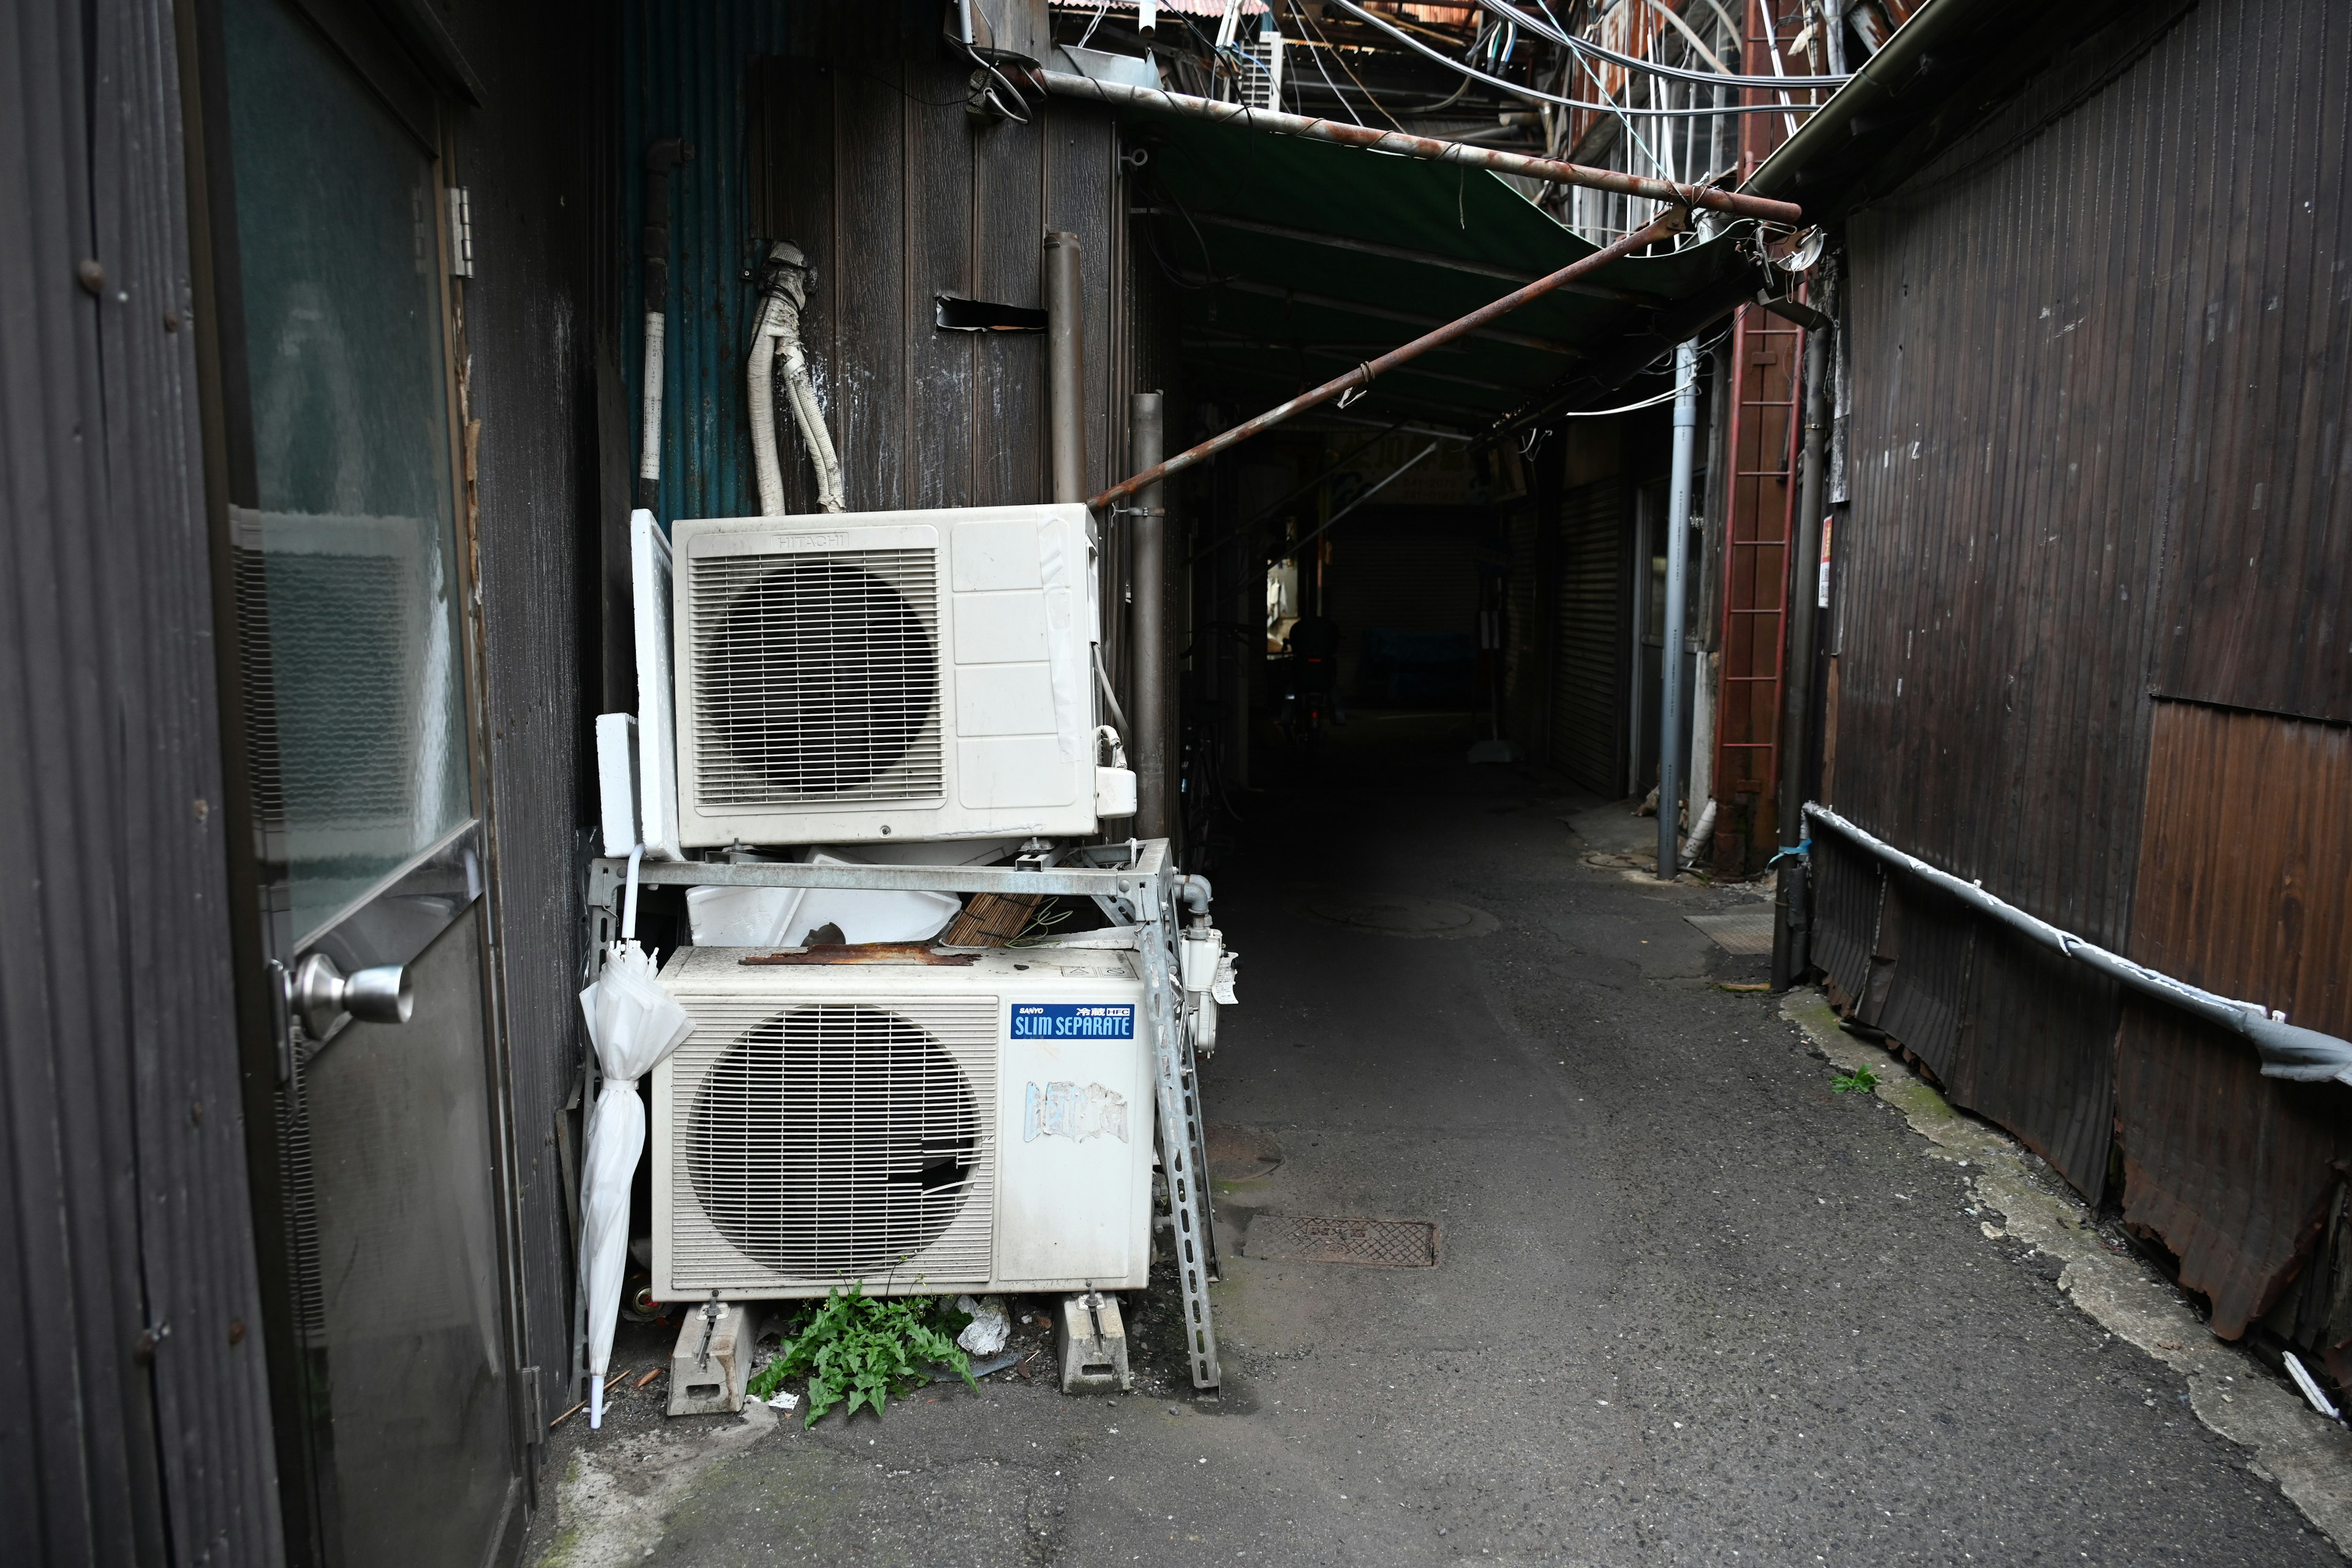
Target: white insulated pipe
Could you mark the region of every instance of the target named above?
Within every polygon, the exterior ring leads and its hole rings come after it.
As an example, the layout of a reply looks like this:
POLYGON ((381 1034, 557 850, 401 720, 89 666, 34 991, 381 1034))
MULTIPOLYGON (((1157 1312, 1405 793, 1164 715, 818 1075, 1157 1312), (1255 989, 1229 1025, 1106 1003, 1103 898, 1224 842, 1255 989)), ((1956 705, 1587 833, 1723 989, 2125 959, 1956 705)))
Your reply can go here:
POLYGON ((1667 571, 1661 655, 1663 688, 1659 735, 1660 771, 1656 876, 1672 881, 1680 872, 1677 805, 1681 796, 1680 745, 1683 730, 1683 668, 1690 515, 1697 400, 1696 340, 1686 340, 1675 349, 1676 392, 1674 404, 1672 453, 1666 514, 1667 571))
POLYGON ((762 515, 783 515, 785 508, 774 417, 778 361, 781 364, 783 391, 816 476, 818 509, 830 514, 846 510, 842 469, 809 374, 801 335, 801 319, 812 270, 801 249, 786 241, 771 245, 752 344, 747 357, 747 377, 754 458, 762 515))
POLYGON ((774 292, 763 292, 746 363, 747 399, 760 510, 761 516, 785 515, 785 496, 775 437, 775 351, 778 340, 779 300, 774 292))

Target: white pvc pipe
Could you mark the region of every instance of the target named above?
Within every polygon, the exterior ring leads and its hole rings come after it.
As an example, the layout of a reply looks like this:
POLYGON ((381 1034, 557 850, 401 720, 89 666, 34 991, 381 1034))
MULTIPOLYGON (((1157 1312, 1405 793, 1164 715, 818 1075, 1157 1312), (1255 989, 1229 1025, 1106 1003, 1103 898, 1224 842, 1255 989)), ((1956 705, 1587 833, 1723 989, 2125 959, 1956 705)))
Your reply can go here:
POLYGON ((665 317, 661 310, 647 310, 645 320, 644 367, 641 408, 642 428, 639 478, 642 486, 649 487, 658 480, 660 471, 664 363, 665 317))
POLYGON ((810 376, 801 337, 801 321, 809 270, 798 247, 781 242, 770 253, 779 267, 775 289, 772 331, 782 361, 786 394, 816 475, 819 510, 831 514, 845 510, 842 469, 810 376))
POLYGON ((622 936, 624 940, 634 940, 637 914, 640 869, 645 853, 645 845, 639 842, 632 849, 629 859, 625 889, 622 936))
POLYGON ((2352 1085, 2352 1042, 2286 1023, 2284 1014, 2273 1014, 2258 1004, 2228 998, 2143 966, 2053 925, 1882 840, 1819 803, 1806 803, 1803 816, 2049 949, 2104 974, 2141 994, 2191 1013, 2252 1043, 2263 1060, 2262 1076, 2297 1081, 2342 1081, 2352 1085))
POLYGON ((761 516, 782 516, 785 512, 784 491, 775 438, 775 395, 774 361, 778 332, 776 325, 779 305, 773 292, 762 296, 746 363, 747 401, 761 516))

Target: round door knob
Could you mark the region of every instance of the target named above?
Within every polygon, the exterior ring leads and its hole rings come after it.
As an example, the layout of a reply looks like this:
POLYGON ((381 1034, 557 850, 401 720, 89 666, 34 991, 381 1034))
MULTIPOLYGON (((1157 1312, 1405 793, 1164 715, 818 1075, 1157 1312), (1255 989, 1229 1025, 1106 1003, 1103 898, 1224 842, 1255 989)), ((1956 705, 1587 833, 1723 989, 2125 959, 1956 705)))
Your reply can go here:
POLYGON ((346 977, 325 953, 314 952, 299 960, 289 981, 289 1001, 308 1035, 320 1040, 345 1014, 362 1022, 397 1025, 407 1022, 413 1012, 413 991, 404 965, 384 965, 364 968, 346 977))

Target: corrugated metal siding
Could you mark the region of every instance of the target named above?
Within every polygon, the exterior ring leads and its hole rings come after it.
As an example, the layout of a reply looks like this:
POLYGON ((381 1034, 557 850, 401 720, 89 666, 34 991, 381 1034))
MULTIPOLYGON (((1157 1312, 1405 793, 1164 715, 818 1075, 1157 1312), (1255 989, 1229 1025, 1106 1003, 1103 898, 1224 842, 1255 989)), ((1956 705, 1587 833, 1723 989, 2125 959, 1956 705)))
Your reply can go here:
POLYGON ((1943 1083, 1952 1084, 1958 1058, 1960 1009, 1970 967, 1972 927, 1960 920, 1956 900, 1900 878, 1889 887, 1882 917, 1881 952, 1892 953, 1891 942, 1900 942, 1899 962, 1890 963, 1884 999, 1873 1022, 1915 1051, 1943 1083))
MULTIPOLYGON (((2347 687, 2340 622, 2347 536, 2329 482, 2347 459, 2339 384, 2352 350, 2352 320, 2333 285, 2347 236, 2346 84, 2352 81, 2352 26, 2337 9, 2252 0, 2128 18, 2035 81, 1905 191, 1855 215, 1851 226, 1851 521, 1842 530, 1835 803, 1874 832, 2040 916, 2115 947, 2131 928, 2154 683, 2251 707, 2333 708, 2347 687)), ((1979 931, 1951 1081, 1956 1096, 2012 1128, 2091 1193, 2101 1187, 2116 1005, 2083 977, 1979 931)), ((1832 896, 1821 908, 1823 950, 1871 939, 1855 925, 1864 900, 1832 896)))
POLYGON ((1877 860, 1830 836, 1815 837, 1811 856, 1812 910, 1811 959, 1849 1002, 1863 995, 1867 982, 1871 950, 1876 929, 1884 883, 1877 860))
MULTIPOLYGON (((2352 729, 2179 703, 2158 703, 2131 955, 2170 974, 2284 1012, 2293 1022, 2344 1037, 2352 1029, 2352 729)), ((2216 1331, 2232 1337, 2266 1310, 2314 1250, 2323 1215, 2352 1155, 2352 1089, 2265 1080, 2244 1044, 2168 1011, 2135 1005, 2126 1011, 2117 1051, 2127 1220, 2159 1236, 2180 1258, 2183 1281, 2210 1294, 2216 1331)))
POLYGON ((0 1419, 0 1509, 11 1559, 52 1563, 282 1562, 237 1072, 208 562, 201 481, 181 127, 170 7, 35 4, 13 10, 0 78, 11 133, 0 167, 0 498, 10 562, 0 593, 0 809, 18 829, 5 877, 12 927, 0 961, 0 1210, 5 1216, 0 1342, 8 1410, 0 1419), (76 265, 91 258, 106 269, 99 298, 76 287, 76 265), (166 1322, 172 1331, 140 1365, 142 1331, 166 1322))
POLYGON ((1952 1101, 2011 1130, 2095 1205, 2105 1199, 2113 1132, 2113 1049, 2120 998, 2116 986, 1990 922, 1975 921, 1973 963, 1960 1013, 1958 1043, 1948 1088, 1952 1101))
POLYGON ((1612 478, 1572 488, 1563 499, 1555 632, 1551 763, 1585 789, 1614 800, 1623 792, 1632 607, 1630 595, 1631 517, 1622 479, 1612 478))

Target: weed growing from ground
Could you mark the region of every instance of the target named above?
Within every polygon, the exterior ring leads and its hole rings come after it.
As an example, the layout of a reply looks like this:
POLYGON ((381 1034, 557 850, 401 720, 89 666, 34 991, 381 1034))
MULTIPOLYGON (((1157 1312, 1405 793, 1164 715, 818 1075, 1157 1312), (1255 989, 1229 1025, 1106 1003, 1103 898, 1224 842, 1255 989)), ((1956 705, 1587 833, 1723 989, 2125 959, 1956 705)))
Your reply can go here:
POLYGON ((1832 1091, 1843 1093, 1847 1092, 1864 1093, 1872 1091, 1877 1085, 1878 1079, 1870 1067, 1865 1064, 1857 1067, 1851 1072, 1839 1074, 1833 1077, 1832 1086, 1832 1091))
POLYGON ((804 1424, 811 1426, 834 1406, 846 1400, 845 1418, 865 1405, 880 1414, 890 1394, 929 1380, 928 1363, 946 1364, 976 1390, 967 1353, 955 1344, 952 1310, 936 1299, 915 1297, 880 1298, 865 1296, 861 1281, 845 1292, 833 1290, 822 1304, 804 1305, 788 1323, 779 1351, 751 1380, 749 1393, 764 1401, 789 1377, 806 1373, 809 1408, 804 1424))

